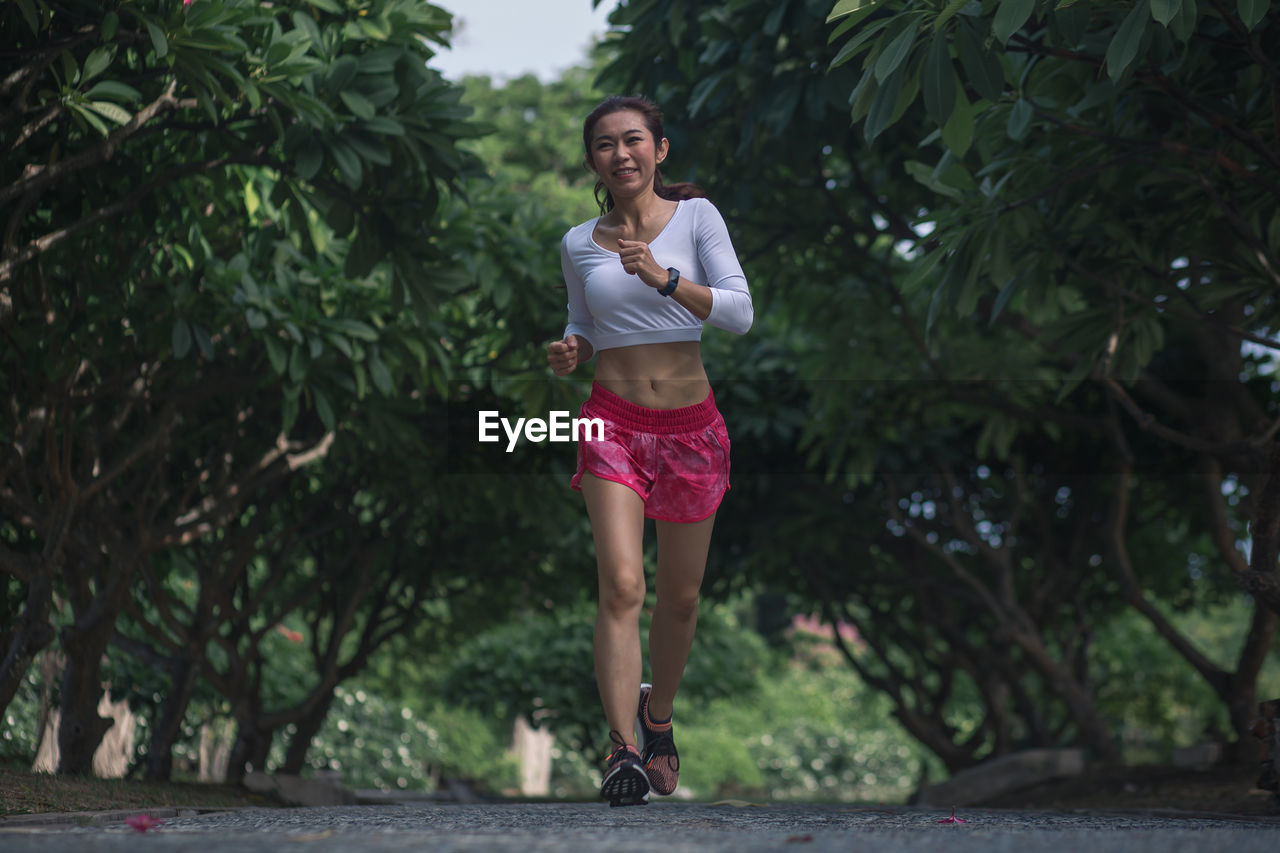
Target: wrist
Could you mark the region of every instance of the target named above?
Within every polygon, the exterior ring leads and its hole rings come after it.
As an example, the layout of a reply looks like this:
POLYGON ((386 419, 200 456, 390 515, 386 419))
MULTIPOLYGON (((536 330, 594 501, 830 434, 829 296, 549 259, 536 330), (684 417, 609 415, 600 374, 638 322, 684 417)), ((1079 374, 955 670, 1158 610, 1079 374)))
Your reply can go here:
POLYGON ((678 269, 671 267, 666 270, 667 276, 662 286, 659 290, 660 295, 667 297, 671 296, 677 288, 680 277, 680 273, 678 269))

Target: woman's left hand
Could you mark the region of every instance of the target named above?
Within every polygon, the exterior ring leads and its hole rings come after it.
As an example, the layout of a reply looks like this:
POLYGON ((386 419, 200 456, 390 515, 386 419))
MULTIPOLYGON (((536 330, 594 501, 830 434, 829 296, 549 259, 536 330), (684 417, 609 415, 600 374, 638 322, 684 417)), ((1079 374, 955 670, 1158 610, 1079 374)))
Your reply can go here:
POLYGON ((627 273, 637 275, 648 286, 657 289, 666 285, 668 277, 667 269, 658 264, 651 254, 648 243, 618 239, 619 253, 622 264, 627 273))

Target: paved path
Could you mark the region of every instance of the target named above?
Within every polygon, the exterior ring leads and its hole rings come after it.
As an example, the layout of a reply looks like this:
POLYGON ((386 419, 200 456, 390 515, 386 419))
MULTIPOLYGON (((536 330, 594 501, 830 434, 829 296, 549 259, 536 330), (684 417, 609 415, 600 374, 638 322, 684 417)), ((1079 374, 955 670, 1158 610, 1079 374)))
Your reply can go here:
POLYGON ((740 806, 659 802, 648 806, 612 809, 602 804, 439 805, 422 804, 294 809, 255 809, 166 819, 159 830, 141 834, 118 821, 100 826, 3 826, 0 830, 0 852, 17 853, 58 850, 114 851, 197 851, 201 853, 265 853, 283 850, 316 851, 459 853, 466 851, 582 851, 586 853, 752 853, 792 849, 806 853, 937 853, 1032 853, 1048 851, 1195 853, 1273 853, 1280 848, 1280 821, 1146 815, 1041 813, 989 810, 963 810, 964 824, 939 824, 950 813, 928 809, 830 806, 740 806))

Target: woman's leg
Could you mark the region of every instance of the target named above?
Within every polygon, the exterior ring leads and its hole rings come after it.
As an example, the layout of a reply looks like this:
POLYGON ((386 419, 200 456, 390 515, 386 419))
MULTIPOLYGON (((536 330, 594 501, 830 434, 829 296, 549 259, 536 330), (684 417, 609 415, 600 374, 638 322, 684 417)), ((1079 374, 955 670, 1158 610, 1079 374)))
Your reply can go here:
POLYGON ((650 662, 653 678, 649 706, 652 719, 662 720, 671 717, 674 699, 683 674, 695 631, 700 587, 704 575, 715 514, 709 518, 695 523, 656 522, 658 554, 657 561, 657 596, 649 637, 650 662))
POLYGON ((621 484, 601 479, 588 473, 583 475, 581 485, 591 523, 597 558, 599 604, 594 636, 594 660, 598 687, 609 726, 620 733, 626 744, 635 745, 634 728, 642 671, 642 658, 639 634, 639 618, 645 595, 643 559, 644 502, 634 490, 621 484))

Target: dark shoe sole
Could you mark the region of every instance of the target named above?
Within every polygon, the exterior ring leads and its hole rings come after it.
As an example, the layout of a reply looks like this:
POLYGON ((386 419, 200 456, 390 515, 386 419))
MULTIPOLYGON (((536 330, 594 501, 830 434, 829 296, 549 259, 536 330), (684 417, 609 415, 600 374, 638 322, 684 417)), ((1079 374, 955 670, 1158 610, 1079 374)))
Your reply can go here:
POLYGON ((647 805, 650 788, 648 777, 642 767, 637 764, 630 764, 614 768, 606 777, 601 787, 601 796, 609 801, 611 807, 634 805, 647 805))

